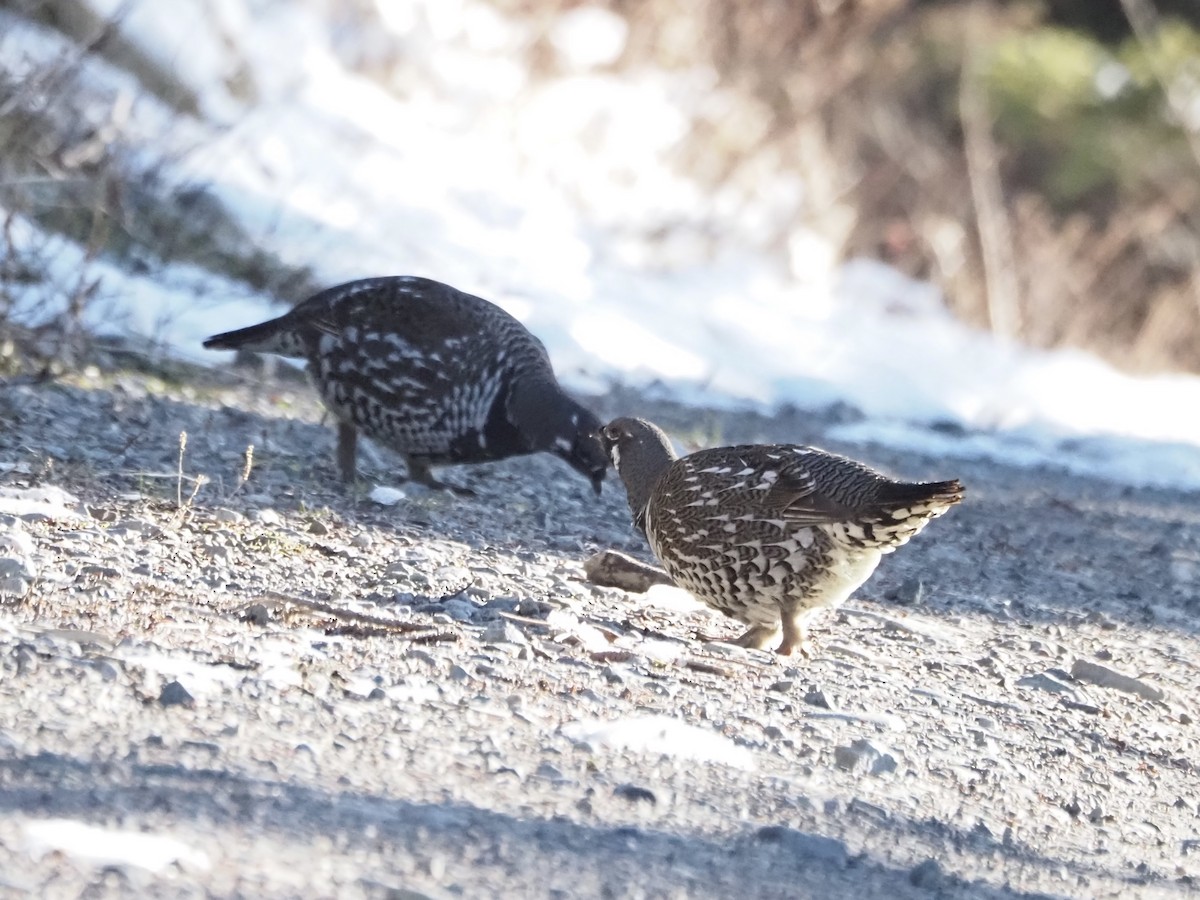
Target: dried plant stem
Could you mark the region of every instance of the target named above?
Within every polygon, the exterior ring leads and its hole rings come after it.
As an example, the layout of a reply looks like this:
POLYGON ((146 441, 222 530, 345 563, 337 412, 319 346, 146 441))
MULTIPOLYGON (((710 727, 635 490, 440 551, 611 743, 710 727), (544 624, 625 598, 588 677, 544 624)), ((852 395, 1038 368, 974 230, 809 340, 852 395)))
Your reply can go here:
POLYGON ((177 469, 177 509, 182 511, 183 505, 182 486, 184 478, 184 460, 187 442, 187 433, 186 430, 179 432, 179 447, 177 469))
POLYGON ((243 466, 237 483, 228 496, 231 498, 237 494, 244 486, 247 483, 252 471, 253 465, 253 460, 254 446, 251 444, 247 446, 244 455, 243 466))

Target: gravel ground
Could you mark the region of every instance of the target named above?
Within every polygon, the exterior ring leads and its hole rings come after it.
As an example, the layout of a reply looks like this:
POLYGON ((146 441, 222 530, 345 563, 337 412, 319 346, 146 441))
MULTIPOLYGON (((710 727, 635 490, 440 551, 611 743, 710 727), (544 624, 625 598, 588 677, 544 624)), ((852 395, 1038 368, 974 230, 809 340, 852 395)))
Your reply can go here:
POLYGON ((614 478, 598 502, 585 481, 548 456, 443 473, 477 494, 466 498, 397 484, 390 454, 377 449, 363 467, 372 483, 348 492, 335 485, 331 432, 304 383, 231 373, 114 371, 103 367, 51 383, 0 386, 0 896, 483 897, 1180 897, 1200 889, 1200 733, 1194 721, 1200 654, 1200 495, 1131 489, 1054 472, 906 456, 878 447, 843 447, 823 437, 850 409, 758 415, 684 409, 622 391, 597 401, 599 413, 647 415, 695 444, 781 439, 822 444, 910 478, 963 478, 969 498, 886 561, 854 601, 815 623, 813 660, 787 660, 702 639, 740 631, 664 585, 640 595, 588 584, 582 563, 600 549, 648 557, 614 478), (254 445, 252 472, 242 484, 246 446, 254 445))

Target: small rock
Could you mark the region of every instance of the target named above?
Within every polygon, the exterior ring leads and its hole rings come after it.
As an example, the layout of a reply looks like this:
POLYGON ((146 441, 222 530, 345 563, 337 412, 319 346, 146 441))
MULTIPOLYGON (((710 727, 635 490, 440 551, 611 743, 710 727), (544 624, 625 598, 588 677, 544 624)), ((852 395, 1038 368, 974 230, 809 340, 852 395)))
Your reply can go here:
POLYGON ((877 748, 870 742, 864 739, 859 739, 846 746, 837 747, 834 751, 836 765, 844 770, 862 772, 877 776, 890 773, 896 770, 897 762, 894 756, 877 748))
POLYGON ((383 506, 394 506, 407 498, 407 492, 398 488, 379 485, 372 489, 368 495, 368 499, 377 504, 383 506))
POLYGON ((471 677, 470 675, 461 665, 455 664, 450 667, 449 676, 453 681, 468 681, 471 677))
POLYGON ((769 691, 780 693, 787 693, 793 688, 794 684, 792 681, 786 680, 781 680, 773 683, 766 688, 769 691))
POLYGON ((8 577, 6 578, 0 578, 0 597, 20 598, 26 596, 29 592, 32 586, 30 582, 18 577, 8 577))
POLYGON ((471 622, 475 617, 479 609, 469 602, 461 599, 451 598, 440 604, 440 609, 454 620, 461 622, 471 622))
POLYGON ((115 567, 95 564, 89 564, 81 567, 79 571, 78 577, 84 579, 111 580, 116 580, 122 578, 124 573, 115 567))
POLYGON ((272 617, 269 609, 265 604, 259 603, 249 605, 245 608, 239 618, 243 621, 260 626, 264 626, 270 623, 272 617))
POLYGON ((912 885, 930 891, 939 891, 945 886, 947 878, 939 863, 935 860, 930 858, 915 866, 909 871, 909 880, 912 885))
MULTIPOLYGON (((35 551, 35 546, 31 537, 18 524, 14 526, 0 530, 0 553, 6 556, 21 558, 31 557, 35 551)), ((19 523, 20 520, 14 520, 19 523)))
POLYGON ((36 574, 32 562, 27 558, 12 556, 0 557, 0 579, 15 579, 32 580, 36 574))
POLYGON ((527 644, 528 640, 522 631, 512 622, 503 618, 497 618, 488 623, 483 633, 483 642, 488 643, 502 643, 527 644))
POLYGON ((584 562, 584 572, 590 582, 603 587, 613 587, 636 593, 644 593, 652 586, 661 584, 670 585, 674 584, 665 571, 645 564, 626 555, 613 550, 606 550, 595 554, 584 562))
POLYGON ((354 535, 350 541, 351 545, 357 549, 368 549, 373 545, 374 540, 370 534, 364 532, 354 535))
POLYGON ((1075 689, 1068 684, 1053 677, 1047 673, 1036 673, 1022 677, 1016 682, 1016 686, 1056 693, 1062 693, 1072 695, 1076 693, 1075 689))
POLYGON ((115 522, 117 518, 117 513, 109 508, 90 505, 85 505, 84 509, 91 518, 101 522, 115 522))
POLYGON ((319 536, 324 536, 329 534, 329 528, 325 523, 319 520, 312 520, 309 524, 307 529, 308 533, 319 536))
POLYGON ((232 524, 241 522, 246 518, 239 512, 225 508, 218 508, 212 513, 216 522, 227 524, 232 524))
POLYGON ((270 508, 258 510, 254 513, 254 520, 260 524, 273 527, 282 524, 282 519, 278 512, 270 508))
POLYGON ((923 595, 923 583, 918 577, 910 577, 903 580, 900 585, 893 589, 886 595, 886 599, 898 604, 909 605, 919 603, 923 595))
POLYGON ((820 708, 828 709, 832 709, 832 705, 828 699, 824 692, 811 685, 807 690, 803 699, 806 704, 820 708))
POLYGON ((162 687, 159 698, 159 703, 164 706, 182 705, 188 708, 194 707, 195 701, 193 697, 179 681, 173 680, 162 687))
POLYGON ((1141 679, 1126 675, 1108 667, 1083 659, 1076 659, 1071 670, 1071 676, 1075 679, 1137 695, 1152 701, 1160 701, 1166 696, 1164 691, 1141 679))
POLYGON ((549 763, 541 763, 532 775, 535 777, 558 782, 566 781, 561 771, 549 763))
POLYGON ((814 835, 784 826, 772 825, 759 828, 753 835, 754 839, 760 843, 777 845, 790 856, 831 863, 843 867, 848 864, 849 856, 846 846, 842 841, 818 835, 814 835))
POLYGON ((611 666, 606 666, 601 673, 605 680, 611 684, 624 684, 625 678, 619 671, 611 666))
POLYGON ((622 784, 614 788, 613 792, 613 796, 633 803, 645 802, 651 805, 656 805, 657 801, 655 794, 650 790, 631 784, 622 784))

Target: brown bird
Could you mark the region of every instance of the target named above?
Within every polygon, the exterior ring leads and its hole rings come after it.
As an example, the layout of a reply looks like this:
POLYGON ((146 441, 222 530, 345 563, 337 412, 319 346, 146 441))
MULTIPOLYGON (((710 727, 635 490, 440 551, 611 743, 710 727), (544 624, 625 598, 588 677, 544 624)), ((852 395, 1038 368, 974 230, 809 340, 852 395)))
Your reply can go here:
POLYGON ((678 459, 666 434, 651 422, 634 418, 617 418, 602 429, 603 442, 625 486, 635 525, 644 532, 654 553, 675 582, 708 605, 751 626, 734 642, 743 647, 764 648, 783 630, 778 652, 786 656, 806 647, 805 618, 816 609, 838 606, 870 577, 883 555, 894 550, 963 498, 963 486, 956 480, 932 483, 905 483, 892 480, 856 461, 811 447, 791 445, 746 445, 706 449, 678 459))
POLYGON ((591 481, 597 495, 609 463, 598 435, 600 422, 591 412, 568 396, 557 383, 546 348, 518 320, 490 302, 429 279, 400 276, 355 281, 322 291, 276 319, 209 338, 203 346, 215 349, 242 349, 304 359, 324 402, 338 421, 338 464, 343 481, 355 480, 357 434, 359 430, 406 457, 410 479, 435 487, 447 487, 430 474, 430 465, 483 462, 542 451, 554 453, 591 481))

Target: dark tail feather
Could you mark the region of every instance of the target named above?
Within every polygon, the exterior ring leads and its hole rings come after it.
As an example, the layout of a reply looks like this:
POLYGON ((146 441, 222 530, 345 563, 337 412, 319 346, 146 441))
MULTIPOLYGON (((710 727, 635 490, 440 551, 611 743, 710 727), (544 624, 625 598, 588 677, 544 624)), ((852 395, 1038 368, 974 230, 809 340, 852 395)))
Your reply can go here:
POLYGON ((888 505, 910 505, 915 504, 946 507, 956 504, 963 499, 966 490, 958 479, 948 481, 924 483, 895 483, 887 485, 879 500, 888 505))
POLYGON ((245 350, 255 352, 272 353, 284 356, 303 357, 307 354, 304 344, 297 333, 285 323, 282 317, 259 324, 215 335, 205 340, 203 346, 208 349, 245 350))

